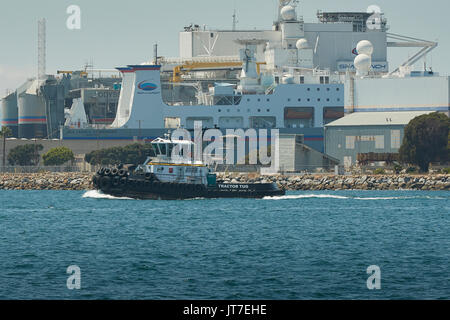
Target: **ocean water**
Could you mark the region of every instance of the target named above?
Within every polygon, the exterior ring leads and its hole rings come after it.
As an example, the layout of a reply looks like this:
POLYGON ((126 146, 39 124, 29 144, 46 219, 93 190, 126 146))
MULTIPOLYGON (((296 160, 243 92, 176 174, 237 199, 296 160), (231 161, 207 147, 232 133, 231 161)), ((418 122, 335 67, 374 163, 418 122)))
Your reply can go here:
POLYGON ((173 201, 144 201, 107 197, 96 192, 52 191, 0 191, 0 299, 373 299, 450 299, 450 192, 383 191, 291 192, 287 196, 260 200, 228 199, 173 201), (77 265, 81 271, 81 290, 67 289, 67 267, 77 265), (380 268, 381 290, 367 289, 367 268, 373 264, 380 268))

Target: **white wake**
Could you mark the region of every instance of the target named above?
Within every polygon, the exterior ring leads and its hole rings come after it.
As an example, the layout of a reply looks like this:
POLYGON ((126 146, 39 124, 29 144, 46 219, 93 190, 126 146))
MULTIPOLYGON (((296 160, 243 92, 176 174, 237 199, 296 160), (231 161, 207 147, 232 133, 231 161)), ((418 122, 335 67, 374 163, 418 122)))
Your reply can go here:
POLYGON ((287 195, 283 196, 265 197, 262 199, 267 200, 292 200, 296 199, 315 198, 322 198, 341 199, 350 199, 349 197, 333 195, 320 195, 308 194, 306 195, 287 195))
POLYGON ((134 199, 126 197, 113 197, 115 196, 105 194, 100 191, 96 190, 90 190, 92 191, 87 191, 83 196, 83 198, 99 199, 118 200, 134 200, 134 199))
POLYGON ((419 196, 408 196, 386 197, 353 197, 333 195, 313 194, 304 194, 302 195, 287 195, 283 196, 267 197, 263 198, 263 200, 290 200, 301 199, 316 198, 343 199, 360 200, 365 201, 372 200, 397 200, 420 199, 431 199, 442 200, 446 199, 441 197, 419 196))

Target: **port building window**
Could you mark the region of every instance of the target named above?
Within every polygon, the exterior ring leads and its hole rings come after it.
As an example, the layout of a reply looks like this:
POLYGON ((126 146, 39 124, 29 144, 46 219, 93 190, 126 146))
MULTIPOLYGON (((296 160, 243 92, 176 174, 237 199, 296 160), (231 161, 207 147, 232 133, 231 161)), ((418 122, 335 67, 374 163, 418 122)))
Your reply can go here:
POLYGON ((384 149, 385 145, 385 140, 384 142, 385 138, 384 136, 375 136, 375 148, 378 149, 384 149))
POLYGON ((399 130, 391 130, 391 148, 394 149, 400 149, 401 145, 401 131, 399 130))
POLYGON ((353 150, 355 149, 355 145, 356 137, 354 136, 346 136, 346 149, 349 150, 353 150))

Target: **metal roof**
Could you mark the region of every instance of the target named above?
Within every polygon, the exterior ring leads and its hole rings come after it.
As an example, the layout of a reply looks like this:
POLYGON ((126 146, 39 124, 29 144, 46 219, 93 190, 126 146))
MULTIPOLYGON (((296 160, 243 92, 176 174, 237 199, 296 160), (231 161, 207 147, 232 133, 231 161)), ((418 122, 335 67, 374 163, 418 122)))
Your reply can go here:
POLYGON ((361 112, 353 113, 326 125, 326 127, 353 126, 374 126, 397 125, 406 125, 414 118, 425 114, 429 114, 434 111, 409 111, 407 112, 361 112))

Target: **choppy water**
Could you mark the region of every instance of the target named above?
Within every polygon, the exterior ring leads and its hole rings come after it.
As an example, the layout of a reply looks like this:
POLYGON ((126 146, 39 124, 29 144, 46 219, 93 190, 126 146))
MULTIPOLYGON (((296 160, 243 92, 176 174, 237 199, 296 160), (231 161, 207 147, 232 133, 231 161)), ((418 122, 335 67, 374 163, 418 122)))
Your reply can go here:
POLYGON ((48 191, 0 191, 0 299, 373 299, 450 299, 449 267, 450 263, 450 192, 383 191, 295 192, 286 196, 261 200, 233 199, 174 201, 140 201, 107 197, 96 192, 48 191), (68 291, 66 270, 71 264, 81 267, 81 290, 68 291), (368 291, 366 268, 377 264, 381 269, 381 290, 368 291))

